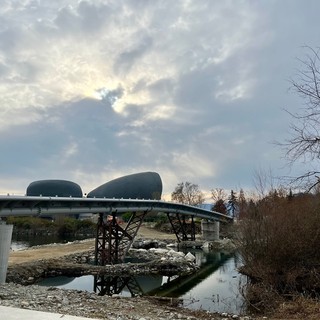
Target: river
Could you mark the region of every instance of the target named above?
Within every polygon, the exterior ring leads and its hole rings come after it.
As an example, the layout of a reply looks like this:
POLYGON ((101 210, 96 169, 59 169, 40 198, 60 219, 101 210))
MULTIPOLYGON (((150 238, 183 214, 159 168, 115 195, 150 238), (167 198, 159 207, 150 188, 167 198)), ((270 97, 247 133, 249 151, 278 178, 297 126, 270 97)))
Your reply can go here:
MULTIPOLYGON (((196 262, 200 267, 199 271, 195 274, 186 277, 170 278, 162 276, 138 276, 129 278, 127 277, 106 277, 97 279, 93 276, 85 276, 76 278, 60 277, 45 279, 38 285, 53 286, 68 289, 85 290, 91 292, 95 291, 100 294, 117 294, 121 296, 146 295, 153 295, 178 298, 184 307, 197 310, 201 309, 213 312, 225 312, 235 314, 240 314, 245 312, 244 301, 241 290, 246 281, 245 277, 239 274, 237 270, 241 264, 241 260, 238 254, 234 254, 230 255, 222 252, 205 252, 201 250, 188 250, 194 254, 196 258, 196 262)), ((18 250, 33 245, 39 245, 35 239, 20 241, 13 240, 12 244, 12 248, 18 250)), ((72 239, 64 239, 54 238, 50 242, 66 242, 72 239)), ((50 239, 42 239, 42 244, 49 243, 50 239)))

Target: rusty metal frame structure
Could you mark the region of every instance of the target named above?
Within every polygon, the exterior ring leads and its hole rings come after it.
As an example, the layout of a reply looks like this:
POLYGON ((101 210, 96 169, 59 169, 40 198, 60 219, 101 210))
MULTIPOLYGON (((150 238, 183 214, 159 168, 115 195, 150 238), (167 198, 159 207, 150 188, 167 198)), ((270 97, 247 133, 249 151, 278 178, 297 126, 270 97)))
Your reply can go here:
POLYGON ((115 294, 120 294, 122 290, 126 287, 129 291, 132 297, 143 294, 143 291, 136 280, 134 276, 129 276, 125 277, 123 276, 119 276, 96 275, 94 278, 94 290, 97 294, 102 296, 106 295, 111 296, 115 294))
POLYGON ((147 212, 133 212, 124 230, 117 221, 116 213, 113 213, 111 219, 103 213, 100 213, 97 225, 97 230, 95 246, 95 264, 103 266, 107 264, 114 264, 122 262, 134 239, 140 227, 147 212))
POLYGON ((195 226, 194 217, 192 216, 188 217, 184 215, 182 215, 178 213, 173 214, 171 213, 167 213, 167 216, 174 232, 177 238, 178 242, 185 241, 195 241, 196 230, 195 226))

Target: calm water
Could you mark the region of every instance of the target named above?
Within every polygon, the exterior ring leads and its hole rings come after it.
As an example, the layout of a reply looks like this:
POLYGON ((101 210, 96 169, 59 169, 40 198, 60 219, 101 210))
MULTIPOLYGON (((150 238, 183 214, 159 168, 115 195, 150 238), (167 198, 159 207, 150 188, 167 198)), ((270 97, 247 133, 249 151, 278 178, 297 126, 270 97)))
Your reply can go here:
POLYGON ((65 243, 77 240, 82 240, 86 238, 87 237, 77 237, 79 238, 72 237, 68 238, 64 237, 60 237, 56 235, 46 236, 37 235, 33 236, 21 235, 18 236, 13 234, 12 237, 11 249, 15 251, 24 249, 29 247, 48 244, 59 243, 65 243))
MULTIPOLYGON (((201 250, 190 250, 196 257, 196 263, 200 266, 200 270, 195 274, 186 277, 172 278, 161 276, 137 276, 133 278, 121 277, 112 277, 96 278, 90 275, 76 278, 63 277, 49 278, 38 284, 46 286, 53 286, 68 289, 84 290, 101 294, 106 294, 110 295, 115 294, 122 296, 130 297, 137 294, 144 295, 154 295, 178 298, 182 300, 182 305, 187 308, 198 310, 200 309, 215 312, 225 312, 239 314, 244 313, 244 301, 242 295, 240 294, 241 286, 245 284, 246 279, 237 272, 237 268, 241 266, 241 260, 238 255, 230 255, 222 253, 206 253, 201 250)), ((53 243, 63 243, 77 239, 64 239, 57 237, 30 237, 28 238, 13 238, 12 245, 12 250, 18 250, 37 245, 53 243)))
POLYGON ((238 263, 238 259, 236 256, 232 256, 220 265, 218 269, 209 274, 181 296, 183 300, 183 306, 197 310, 202 309, 210 311, 234 313, 236 314, 240 314, 244 312, 244 299, 240 293, 242 284, 244 285, 246 281, 245 277, 241 275, 237 272, 238 263))
POLYGON ((236 254, 231 256, 221 253, 204 253, 201 251, 193 252, 197 258, 197 263, 201 266, 198 273, 190 276, 177 278, 175 279, 162 276, 138 276, 129 278, 125 277, 112 277, 96 278, 93 276, 86 276, 75 278, 61 277, 46 279, 38 284, 46 286, 54 286, 66 289, 86 290, 86 291, 109 295, 116 294, 129 297, 137 294, 142 295, 153 295, 180 298, 184 307, 197 310, 201 309, 216 312, 225 312, 237 314, 243 313, 244 309, 244 301, 239 289, 246 279, 237 272, 237 267, 239 267, 239 259, 236 254))

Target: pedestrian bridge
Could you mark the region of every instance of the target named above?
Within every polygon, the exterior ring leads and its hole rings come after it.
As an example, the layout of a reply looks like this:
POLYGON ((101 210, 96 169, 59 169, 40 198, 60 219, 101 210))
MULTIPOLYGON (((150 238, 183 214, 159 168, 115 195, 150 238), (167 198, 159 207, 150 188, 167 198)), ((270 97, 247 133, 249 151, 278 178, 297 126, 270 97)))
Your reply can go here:
POLYGON ((193 206, 182 204, 157 200, 125 199, 92 198, 60 197, 26 196, 16 196, 12 195, 0 196, 0 217, 17 216, 39 216, 37 217, 52 215, 68 215, 86 213, 101 213, 112 214, 141 211, 142 212, 160 212, 173 214, 177 213, 182 215, 195 217, 215 221, 224 222, 231 221, 232 218, 221 213, 200 208, 193 206))
POLYGON ((176 235, 178 241, 195 240, 195 218, 201 219, 207 223, 214 225, 215 232, 219 235, 219 223, 224 222, 233 221, 231 217, 220 213, 188 205, 157 200, 129 199, 73 197, 23 196, 6 195, 8 196, 0 196, 0 218, 12 216, 33 216, 40 217, 66 215, 70 215, 86 213, 98 214, 97 233, 95 251, 96 264, 101 265, 112 264, 122 261, 130 247, 146 215, 151 212, 162 213, 166 214, 171 224, 173 231, 176 235), (125 227, 117 223, 117 216, 127 212, 131 213, 131 217, 125 227))

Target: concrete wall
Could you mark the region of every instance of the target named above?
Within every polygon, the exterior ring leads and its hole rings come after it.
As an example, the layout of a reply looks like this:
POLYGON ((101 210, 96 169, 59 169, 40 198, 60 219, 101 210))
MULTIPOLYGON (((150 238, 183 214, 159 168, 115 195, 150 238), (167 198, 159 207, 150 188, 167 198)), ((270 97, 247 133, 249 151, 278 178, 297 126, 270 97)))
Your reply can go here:
POLYGON ((12 235, 13 225, 6 225, 4 222, 3 224, 0 220, 0 284, 4 284, 6 280, 6 276, 8 264, 12 235))
POLYGON ((211 241, 219 240, 220 222, 216 221, 208 221, 203 219, 201 222, 202 237, 204 240, 211 241))

